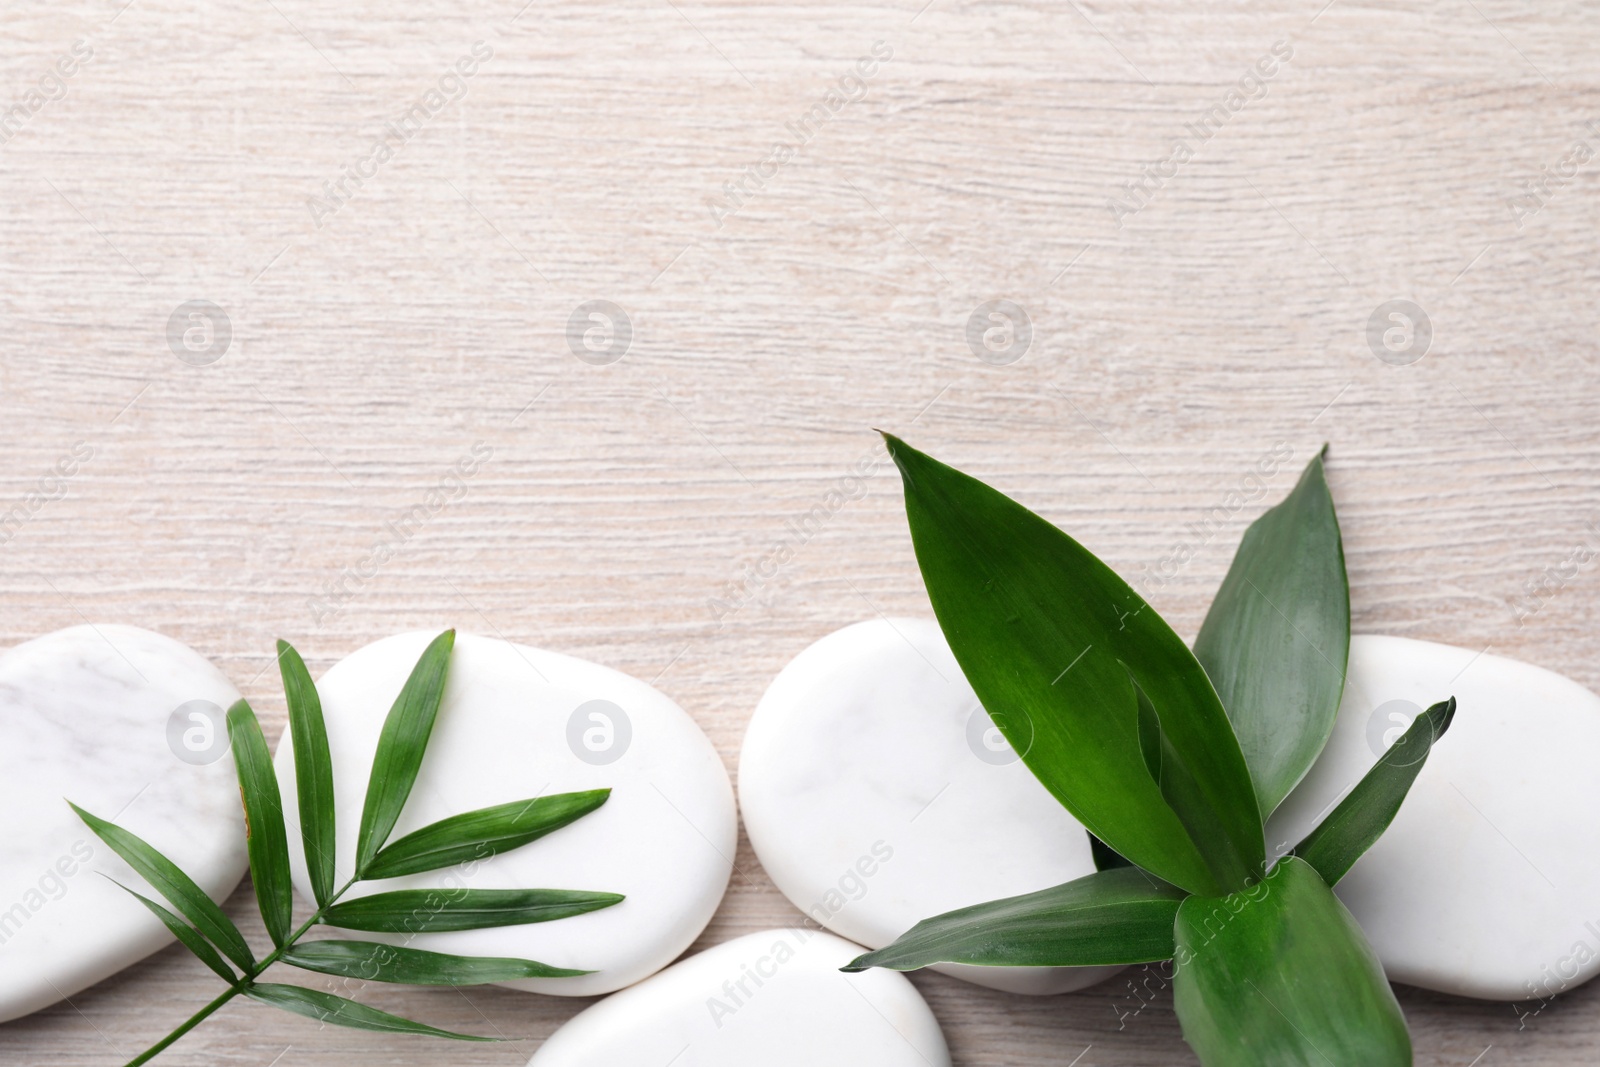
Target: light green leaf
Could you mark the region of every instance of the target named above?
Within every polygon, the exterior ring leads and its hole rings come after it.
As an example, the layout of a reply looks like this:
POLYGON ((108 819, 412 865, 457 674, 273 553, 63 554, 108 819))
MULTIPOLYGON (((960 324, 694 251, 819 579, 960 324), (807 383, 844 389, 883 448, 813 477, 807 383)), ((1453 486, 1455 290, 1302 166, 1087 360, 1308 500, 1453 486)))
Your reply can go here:
POLYGON ((136 899, 155 915, 199 960, 230 984, 236 981, 237 977, 214 948, 190 925, 158 903, 114 880, 110 880, 136 899))
POLYGON ((110 822, 101 819, 69 802, 74 812, 97 836, 163 896, 176 910, 225 955, 243 970, 253 967, 254 959, 242 934, 216 903, 186 874, 169 859, 138 836, 110 822))
POLYGON ((1184 892, 1130 866, 1094 874, 1049 889, 963 908, 921 921, 887 947, 860 956, 841 970, 854 973, 874 966, 906 971, 946 962, 990 966, 1056 967, 1131 964, 1170 959, 1174 952, 1173 925, 1184 892))
POLYGON ((334 887, 336 822, 332 765, 320 697, 300 654, 284 640, 277 641, 279 664, 286 698, 295 771, 299 818, 308 875, 316 905, 325 906, 332 898, 334 887))
POLYGON ((473 985, 531 978, 576 977, 592 972, 554 967, 534 961, 522 959, 460 956, 372 942, 349 940, 319 940, 299 944, 288 949, 281 956, 282 961, 310 971, 350 978, 417 985, 473 985))
POLYGON ((1404 1017, 1376 956, 1356 922, 1309 863, 1286 856, 1261 883, 1224 899, 1191 897, 1179 906, 1176 923, 1175 1007, 1187 1040, 1206 1067, 1409 1067, 1413 1059, 1404 1017))
POLYGON ((1392 744, 1343 801, 1293 849, 1293 853, 1312 866, 1329 886, 1335 885, 1390 825, 1435 743, 1449 729, 1457 706, 1453 697, 1430 708, 1415 719, 1404 734, 1392 744))
POLYGON ((1242 754, 1217 696, 1197 660, 1167 624, 1115 573, 1075 540, 997 491, 887 436, 888 447, 903 476, 907 514, 918 561, 938 620, 961 668, 991 716, 1036 777, 1092 833, 1135 864, 1189 891, 1219 893, 1242 887, 1262 869, 1265 852, 1260 814, 1242 754), (1138 738, 1136 703, 1126 672, 1132 671, 1160 713, 1169 741, 1194 779, 1196 795, 1229 848, 1218 853, 1192 838, 1145 767, 1138 738))
POLYGON ((508 1039, 464 1034, 441 1029, 400 1017, 330 993, 296 986, 268 983, 255 983, 245 988, 246 995, 263 1003, 318 1021, 362 1030, 430 1036, 464 1041, 489 1042, 508 1039))
POLYGON ((335 927, 374 932, 413 933, 476 929, 551 921, 599 910, 620 903, 624 898, 617 894, 555 889, 480 890, 415 889, 376 894, 336 903, 324 912, 324 922, 335 927))
POLYGON ((246 815, 247 845, 253 886, 264 924, 275 946, 283 947, 292 927, 292 894, 286 832, 279 789, 273 763, 258 721, 248 703, 241 698, 227 712, 228 730, 246 815))
POLYGON ((384 847, 365 870, 367 879, 381 879, 433 870, 469 860, 479 859, 518 848, 573 822, 603 805, 611 794, 608 788, 518 801, 453 816, 424 827, 384 847))
POLYGON ((1340 529, 1319 453, 1307 466, 1293 492, 1249 526, 1195 641, 1194 652, 1209 676, 1230 719, 1249 768, 1263 818, 1271 813, 1307 772, 1330 737, 1344 685, 1350 634, 1349 594, 1340 529))
POLYGON ((423 652, 387 716, 376 749, 358 835, 356 869, 358 877, 364 877, 367 866, 384 844, 398 819, 413 787, 442 699, 456 631, 448 630, 436 637, 423 652))

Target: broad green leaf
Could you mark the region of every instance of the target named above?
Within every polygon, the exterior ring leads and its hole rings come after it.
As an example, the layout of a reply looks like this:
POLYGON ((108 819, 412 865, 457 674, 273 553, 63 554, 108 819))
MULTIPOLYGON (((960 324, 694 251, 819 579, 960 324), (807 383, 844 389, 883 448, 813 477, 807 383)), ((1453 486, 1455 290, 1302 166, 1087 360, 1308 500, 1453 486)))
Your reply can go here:
POLYGON ((1130 671, 1128 676, 1136 703, 1140 748, 1148 771, 1171 808, 1221 878, 1225 871, 1249 867, 1254 857, 1240 855, 1222 827, 1213 819, 1205 797, 1184 757, 1174 746, 1160 714, 1130 671), (1213 857, 1225 857, 1225 863, 1219 866, 1213 857))
POLYGON ((1226 898, 1191 897, 1179 905, 1175 927, 1176 945, 1175 1006, 1185 1038, 1207 1067, 1410 1067, 1411 1048, 1404 1017, 1376 956, 1353 918, 1309 863, 1287 856, 1258 884, 1226 898))
POLYGON ((473 985, 531 978, 576 977, 592 972, 554 967, 534 961, 522 959, 460 956, 372 942, 349 940, 319 940, 294 945, 282 954, 281 961, 310 971, 350 978, 417 985, 473 985))
POLYGON ((477 929, 551 921, 599 910, 620 903, 624 898, 617 894, 555 889, 460 889, 414 889, 376 894, 336 903, 324 912, 324 923, 335 927, 374 932, 415 933, 477 929))
POLYGON ((936 616, 959 664, 991 716, 1036 777, 1090 832, 1137 865, 1189 891, 1219 893, 1242 887, 1263 868, 1265 852, 1260 815, 1244 759, 1216 693, 1192 653, 1163 620, 1113 571, 1065 533, 995 490, 886 435, 888 447, 902 474, 908 520, 919 563, 936 616), (1218 853, 1193 840, 1147 770, 1139 743, 1136 702, 1127 678, 1130 670, 1158 709, 1169 741, 1192 775, 1207 818, 1230 847, 1218 853))
POLYGON ((263 922, 275 946, 282 947, 288 938, 292 924, 292 895, 286 832, 279 789, 273 763, 258 721, 248 703, 241 698, 227 712, 227 725, 246 817, 247 844, 252 882, 263 922))
POLYGON ((384 847, 367 867, 366 879, 381 879, 433 870, 515 849, 569 824, 603 805, 611 793, 608 789, 554 795, 509 803, 449 817, 418 830, 384 847))
POLYGON ((1390 825, 1435 743, 1448 730, 1457 707, 1454 697, 1435 705, 1416 718, 1404 734, 1390 746, 1345 799, 1293 849, 1293 853, 1312 866, 1329 886, 1335 885, 1390 825))
POLYGON ((1100 872, 1045 890, 966 907, 921 921, 889 946, 860 956, 842 969, 850 973, 877 966, 903 971, 949 962, 986 966, 1081 966, 1130 964, 1170 959, 1174 953, 1173 924, 1185 892, 1132 867, 1100 872))
POLYGON ((398 819, 413 786, 431 734, 443 694, 455 636, 454 630, 444 631, 423 652, 387 716, 378 741, 359 829, 355 870, 363 878, 368 865, 384 844, 398 819))
POLYGON ((327 992, 297 986, 268 983, 255 983, 245 988, 246 995, 263 1003, 318 1021, 362 1030, 411 1034, 477 1042, 493 1042, 507 1039, 464 1034, 444 1030, 397 1016, 327 992))
POLYGON ((1350 634, 1349 593, 1339 525, 1319 454, 1306 467, 1293 492, 1249 526, 1196 639, 1193 650, 1209 676, 1228 715, 1250 771, 1263 818, 1271 813, 1307 772, 1330 737, 1344 685, 1350 634))
POLYGON ((113 883, 127 892, 154 914, 175 936, 184 945, 203 963, 231 985, 238 978, 213 947, 190 925, 158 903, 112 879, 113 883))
POLYGON ((186 874, 169 859, 138 836, 110 822, 101 819, 69 802, 74 812, 98 837, 164 897, 188 921, 226 956, 242 969, 249 970, 254 964, 254 959, 242 934, 217 904, 186 874))
POLYGON ((295 769, 299 819, 308 874, 315 902, 319 907, 328 904, 334 892, 335 851, 335 814, 332 764, 319 693, 299 653, 285 641, 277 642, 278 658, 286 699, 295 769))

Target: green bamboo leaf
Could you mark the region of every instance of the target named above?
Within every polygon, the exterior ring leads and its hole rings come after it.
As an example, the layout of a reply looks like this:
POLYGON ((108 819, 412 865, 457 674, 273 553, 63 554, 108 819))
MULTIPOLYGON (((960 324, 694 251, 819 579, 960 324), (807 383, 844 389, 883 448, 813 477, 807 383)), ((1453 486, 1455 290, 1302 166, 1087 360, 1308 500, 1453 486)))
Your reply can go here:
POLYGON ((357 979, 417 985, 475 985, 531 978, 574 977, 593 972, 560 968, 525 959, 460 956, 372 942, 349 940, 319 940, 295 945, 285 951, 280 958, 291 965, 315 972, 357 979))
POLYGON ((1376 956, 1356 922, 1309 863, 1287 856, 1258 884, 1226 898, 1191 897, 1179 905, 1175 927, 1176 945, 1175 1005, 1185 1038, 1207 1067, 1409 1067, 1413 1059, 1404 1017, 1376 956))
POLYGON ((1259 811, 1249 773, 1225 713, 1200 664, 1164 620, 1107 566, 1065 533, 991 488, 886 435, 888 447, 903 476, 907 515, 919 563, 936 616, 961 668, 991 716, 1036 777, 1096 836, 1138 866, 1188 890, 1219 893, 1242 887, 1263 869, 1265 851, 1259 811), (1192 775, 1207 818, 1230 847, 1214 855, 1193 839, 1148 772, 1139 745, 1136 704, 1125 670, 1132 670, 1160 712, 1170 742, 1192 775))
POLYGON ((1271 813, 1307 772, 1330 737, 1345 682, 1350 632, 1349 592, 1339 524, 1319 453, 1307 466, 1293 491, 1249 526, 1195 641, 1194 652, 1209 676, 1230 719, 1249 768, 1263 818, 1271 813))
POLYGON ((340 928, 373 932, 414 933, 477 929, 551 921, 599 910, 620 903, 624 898, 619 894, 547 889, 480 889, 476 890, 414 889, 376 894, 334 904, 324 912, 324 923, 340 928))
POLYGON ((209 968, 231 985, 238 978, 213 947, 193 927, 159 904, 113 879, 109 879, 155 914, 176 938, 209 968))
POLYGON ((74 812, 98 837, 164 897, 176 910, 225 955, 243 970, 254 966, 254 960, 247 943, 238 929, 215 902, 186 874, 169 859, 138 836, 110 822, 101 819, 68 801, 74 812))
POLYGON ((258 721, 248 703, 241 698, 227 712, 228 730, 246 815, 247 845, 253 886, 264 924, 275 946, 282 947, 288 938, 292 924, 292 893, 286 832, 278 784, 270 753, 258 721))
POLYGON ((1329 886, 1336 885, 1354 864, 1390 825, 1435 743, 1448 731, 1457 707, 1453 697, 1421 713, 1336 808, 1293 849, 1293 853, 1312 866, 1329 886))
POLYGON ((316 904, 320 907, 330 902, 334 891, 335 863, 335 809, 332 765, 320 697, 300 654, 284 640, 277 641, 279 664, 286 698, 296 779, 299 818, 309 881, 316 904))
POLYGON ((508 1039, 464 1034, 441 1029, 400 1017, 327 992, 295 986, 270 983, 255 983, 245 988, 245 994, 260 1002, 318 1021, 357 1029, 390 1033, 401 1033, 477 1042, 494 1042, 508 1039))
POLYGON ((1173 923, 1185 893, 1133 867, 1100 872, 1045 890, 971 906, 923 920, 889 946, 860 956, 842 969, 850 973, 876 966, 905 971, 945 962, 989 966, 1091 966, 1141 963, 1170 959, 1174 953, 1173 923))
POLYGON ((384 847, 366 868, 366 879, 383 879, 438 869, 469 860, 481 859, 523 846, 571 823, 603 805, 611 793, 608 788, 518 801, 450 817, 418 830, 384 847))
MULTIPOLYGON (((1250 866, 1254 859, 1239 854, 1223 827, 1211 817, 1210 808, 1193 772, 1182 755, 1172 743, 1163 718, 1130 670, 1127 675, 1136 701, 1140 748, 1148 771, 1171 809, 1179 818, 1189 835, 1208 859, 1219 856, 1227 858, 1224 870, 1250 866)), ((1219 869, 1213 860, 1213 870, 1219 869)))
POLYGON ((436 637, 423 652, 387 716, 376 749, 358 834, 356 869, 358 877, 364 877, 367 866, 386 842, 413 787, 442 699, 456 631, 448 630, 436 637))

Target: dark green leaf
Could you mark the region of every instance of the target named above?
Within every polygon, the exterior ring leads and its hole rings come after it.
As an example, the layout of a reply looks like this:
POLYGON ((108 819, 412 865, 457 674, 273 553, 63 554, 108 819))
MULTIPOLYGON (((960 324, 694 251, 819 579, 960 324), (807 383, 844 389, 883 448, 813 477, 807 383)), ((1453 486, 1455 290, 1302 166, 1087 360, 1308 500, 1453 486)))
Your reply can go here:
POLYGON ((242 934, 216 903, 186 874, 170 860, 138 836, 114 824, 99 818, 69 802, 74 811, 97 836, 163 896, 176 910, 225 955, 242 969, 250 969, 255 961, 242 934))
POLYGON ((316 904, 324 907, 333 896, 335 863, 335 812, 332 764, 319 694, 300 655, 292 646, 281 640, 277 642, 279 664, 285 692, 295 769, 299 819, 309 880, 316 904))
POLYGON ((364 875, 369 879, 382 879, 438 869, 465 861, 481 859, 522 846, 571 823, 604 804, 611 792, 607 789, 562 794, 509 803, 450 817, 418 830, 388 845, 373 858, 364 875))
POLYGON ((1335 885, 1390 825, 1437 740, 1449 729, 1457 706, 1453 697, 1421 713, 1336 808, 1292 850, 1314 868, 1328 885, 1335 885))
POLYGON ((1255 862, 1253 857, 1240 855, 1222 827, 1211 816, 1209 805, 1186 761, 1173 745, 1162 718, 1143 688, 1129 670, 1128 677, 1135 698, 1140 748, 1146 767, 1169 806, 1182 822, 1191 839, 1199 846, 1221 882, 1230 873, 1255 862))
POLYGON ((257 719, 246 701, 241 699, 228 710, 227 719, 230 741, 245 809, 247 840, 252 882, 264 924, 275 946, 281 947, 289 936, 292 923, 292 895, 286 832, 278 783, 270 754, 257 719))
POLYGON ((1090 844, 1093 861, 1097 871, 1105 871, 1133 866, 1130 862, 1097 838, 1093 834, 1086 831, 1090 844))
POLYGON ((531 978, 573 977, 592 972, 560 968, 525 959, 458 956, 372 942, 349 940, 319 940, 294 945, 281 955, 282 961, 307 970, 350 978, 417 985, 473 985, 531 978))
POLYGON ((112 879, 113 883, 130 894, 160 919, 170 932, 202 962, 227 982, 231 984, 236 981, 236 976, 214 948, 190 925, 158 903, 112 879))
POLYGON ((1154 610, 1101 561, 1070 537, 1000 493, 889 436, 886 441, 904 480, 907 513, 917 557, 936 616, 961 668, 1003 733, 1039 780, 1095 835, 1140 867, 1189 890, 1217 893, 1243 886, 1262 869, 1265 853, 1260 815, 1246 765, 1216 693, 1192 653, 1154 610), (1130 669, 1161 713, 1169 741, 1193 777, 1211 823, 1230 844, 1226 854, 1205 854, 1162 795, 1142 758, 1130 669))
POLYGON ((1230 719, 1249 768, 1262 815, 1269 815, 1309 770, 1331 733, 1344 686, 1350 634, 1349 596, 1340 529, 1319 453, 1307 466, 1293 492, 1249 526, 1195 641, 1194 652, 1209 676, 1230 719))
POLYGON ((1379 962, 1356 922, 1310 865, 1288 856, 1259 884, 1226 898, 1190 897, 1179 906, 1175 928, 1176 944, 1175 1006, 1186 1040, 1206 1067, 1411 1067, 1411 1048, 1404 1018, 1379 962))
POLYGON ((500 889, 415 889, 376 894, 334 904, 325 911, 325 923, 340 928, 376 932, 413 933, 477 929, 551 921, 599 910, 620 903, 624 898, 617 894, 567 890, 539 889, 504 890, 500 889))
POLYGON ((245 989, 247 995, 263 1003, 318 1021, 363 1030, 393 1033, 402 1033, 478 1042, 488 1042, 506 1039, 456 1033, 406 1019, 330 993, 296 986, 268 983, 255 983, 245 989))
POLYGON ((358 835, 356 866, 358 876, 363 877, 369 863, 386 842, 408 798, 424 755, 442 698, 455 636, 453 629, 437 636, 423 652, 386 718, 375 753, 358 835))
POLYGON ((1185 893, 1132 867, 1096 873, 1049 889, 963 908, 921 921, 889 946, 860 956, 842 969, 850 973, 877 966, 904 971, 947 962, 988 966, 1052 967, 1131 964, 1169 959, 1174 954, 1173 922, 1185 893))

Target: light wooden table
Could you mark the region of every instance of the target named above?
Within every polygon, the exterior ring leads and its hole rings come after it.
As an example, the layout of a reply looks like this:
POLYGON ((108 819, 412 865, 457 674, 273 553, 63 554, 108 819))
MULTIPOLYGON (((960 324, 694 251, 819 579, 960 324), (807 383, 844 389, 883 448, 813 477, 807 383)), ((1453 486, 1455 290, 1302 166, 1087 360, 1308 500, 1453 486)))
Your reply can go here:
MULTIPOLYGON (((456 625, 575 653, 653 680, 695 715, 734 771, 742 728, 769 678, 815 637, 878 612, 926 612, 892 476, 869 428, 890 428, 1017 495, 1136 578, 1188 542, 1194 557, 1148 589, 1155 606, 1191 636, 1245 526, 1264 504, 1229 502, 1258 457, 1284 441, 1297 459, 1266 486, 1274 499, 1324 440, 1346 534, 1357 628, 1492 648, 1600 685, 1600 579, 1591 563, 1519 620, 1523 585, 1600 538, 1600 392, 1596 383, 1596 168, 1571 155, 1579 141, 1600 145, 1600 7, 1568 2, 967 2, 748 4, 678 0, 355 3, 12 0, 0 17, 0 109, 22 104, 0 148, 0 509, 8 643, 94 618, 172 633, 214 658, 281 729, 271 641, 290 637, 319 671, 368 640, 411 627, 456 625), (591 299, 625 308, 632 335, 621 361, 601 366, 573 356, 567 322, 591 299), (965 339, 973 310, 998 298, 1026 309, 1032 340, 1012 363, 982 361, 965 339), (1432 338, 1417 362, 1418 333, 1368 334, 1374 311, 1397 298, 1424 308, 1432 338), (477 441, 493 455, 443 507, 428 495, 477 441), (216 303, 232 332, 226 349, 188 318, 197 299, 216 303), (375 161, 374 139, 421 101, 409 133, 375 161), (57 85, 49 74, 79 39, 93 56, 57 85), (862 460, 875 472, 857 498, 832 497, 862 460), (448 76, 479 40, 492 55, 459 82, 448 76), (767 578, 746 579, 787 544, 794 558, 767 578), (426 517, 398 537, 385 525, 421 504, 426 517), (75 450, 91 452, 62 483, 47 478, 75 450), (350 578, 381 542, 393 560, 350 578), (1226 519, 1210 534, 1190 530, 1219 505, 1226 519), (370 175, 331 200, 347 167, 370 175), (846 81, 881 40, 871 77, 846 81), (790 524, 821 505, 807 534, 790 524)), ((443 1025, 528 1035, 513 1046, 448 1046, 329 1030, 249 1005, 231 1007, 160 1061, 180 1065, 518 1064, 582 1003, 488 989, 470 994, 386 989, 375 1002, 443 1025)), ((930 975, 917 977, 963 1065, 1190 1064, 1165 994, 1119 1029, 1123 982, 1056 999, 1018 999, 930 975)), ((116 1065, 213 994, 212 976, 175 948, 0 1033, 5 1064, 116 1065)), ((1571 992, 1521 1028, 1513 1008, 1402 989, 1423 1065, 1589 1064, 1600 1054, 1600 986, 1571 992)), ((797 918, 742 842, 733 887, 701 945, 797 918)))

